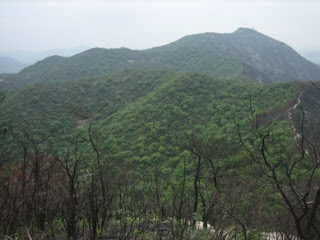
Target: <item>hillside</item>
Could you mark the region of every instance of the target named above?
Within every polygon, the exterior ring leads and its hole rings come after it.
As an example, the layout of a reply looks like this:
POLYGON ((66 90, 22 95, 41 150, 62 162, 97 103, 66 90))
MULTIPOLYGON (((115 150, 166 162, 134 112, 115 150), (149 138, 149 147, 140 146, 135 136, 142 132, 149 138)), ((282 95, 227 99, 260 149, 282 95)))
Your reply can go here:
POLYGON ((143 240, 164 239, 269 239, 274 236, 291 239, 298 238, 311 240, 320 238, 320 219, 317 214, 320 204, 320 150, 319 145, 320 89, 319 82, 306 80, 318 79, 319 67, 305 60, 288 46, 253 30, 242 28, 231 34, 206 33, 188 36, 167 45, 141 51, 126 49, 91 49, 71 57, 51 56, 15 74, 0 74, 0 235, 10 238, 21 239, 131 239, 143 240))
POLYGON ((241 62, 235 59, 229 58, 220 54, 212 57, 212 50, 203 49, 200 45, 194 48, 178 48, 170 52, 165 51, 160 53, 146 50, 142 51, 132 50, 124 48, 118 49, 92 49, 69 58, 65 58, 57 56, 53 56, 43 60, 25 69, 16 75, 12 75, 0 76, 4 80, 2 86, 6 88, 13 88, 35 82, 50 82, 68 80, 74 80, 89 76, 97 76, 121 71, 127 69, 160 70, 173 70, 181 72, 200 72, 225 78, 230 78, 241 77, 241 62))
MULTIPOLYGON (((290 193, 284 193, 295 212, 307 220, 300 207, 302 203, 314 201, 316 194, 311 190, 318 186, 319 175, 318 168, 313 166, 311 157, 299 155, 294 141, 296 133, 292 128, 288 112, 301 97, 307 106, 318 96, 316 90, 303 83, 281 83, 265 85, 240 82, 235 80, 223 80, 199 73, 179 73, 172 71, 156 71, 126 70, 121 72, 71 81, 37 83, 9 91, 0 90, 0 110, 1 114, 0 131, 0 178, 2 182, 0 189, 0 228, 4 234, 25 239, 24 216, 33 228, 30 234, 34 237, 44 233, 53 238, 88 238, 88 234, 105 238, 132 239, 220 239, 221 235, 235 239, 243 235, 258 239, 269 232, 296 234, 294 219, 289 214, 281 195, 284 188, 290 193), (312 91, 311 99, 306 99, 300 94, 303 89, 312 91), (300 200, 291 191, 308 194, 300 200), (192 222, 208 226, 203 229, 192 226, 192 222), (306 181, 311 175, 312 181, 304 188, 306 181), (245 231, 241 226, 241 222, 246 222, 245 231), (276 189, 274 181, 282 183, 276 189), (37 206, 28 208, 26 213, 24 206, 37 206), (65 228, 61 221, 69 224, 65 228)), ((51 61, 56 64, 68 60, 60 57, 52 57, 51 61)), ((317 226, 317 216, 312 226, 317 226)))
POLYGON ((158 145, 151 151, 144 152, 146 156, 152 155, 161 145, 159 138, 167 139, 166 145, 169 150, 175 136, 180 138, 184 131, 191 130, 201 133, 218 131, 221 135, 234 130, 233 115, 244 119, 243 109, 247 109, 250 93, 259 98, 255 99, 260 113, 274 109, 276 110, 296 95, 292 89, 291 85, 279 85, 266 88, 255 85, 250 86, 229 80, 219 80, 200 74, 183 74, 167 71, 153 71, 147 72, 130 70, 108 76, 92 77, 86 79, 55 84, 51 83, 39 83, 9 92, 0 106, 3 121, 7 122, 14 129, 28 129, 35 137, 40 139, 50 132, 54 132, 57 137, 56 141, 57 147, 66 144, 61 139, 69 138, 71 133, 75 131, 84 123, 91 119, 107 135, 112 136, 116 139, 128 139, 117 143, 123 147, 122 151, 128 150, 133 151, 138 139, 143 139, 145 145, 158 145))
POLYGON ((225 79, 239 79, 266 84, 275 82, 292 81, 320 80, 320 67, 306 60, 288 46, 253 30, 241 28, 230 34, 207 33, 187 36, 175 42, 163 46, 145 50, 131 50, 126 48, 116 49, 92 49, 68 58, 53 56, 43 60, 27 68, 15 75, 0 75, 3 80, 0 84, 1 88, 13 88, 36 82, 74 80, 85 77, 102 75, 129 69, 156 70, 171 70, 181 72, 198 72, 225 79))

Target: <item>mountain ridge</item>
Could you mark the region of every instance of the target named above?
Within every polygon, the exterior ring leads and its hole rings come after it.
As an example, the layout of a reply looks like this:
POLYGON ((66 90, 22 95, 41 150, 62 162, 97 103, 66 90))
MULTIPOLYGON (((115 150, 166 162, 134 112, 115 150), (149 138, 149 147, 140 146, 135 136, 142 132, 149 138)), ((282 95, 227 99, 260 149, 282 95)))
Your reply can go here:
POLYGON ((249 65, 254 66, 260 70, 264 70, 265 74, 269 76, 269 78, 278 79, 278 81, 287 81, 288 76, 292 81, 305 80, 319 80, 320 78, 318 66, 304 58, 288 45, 280 41, 274 39, 252 29, 244 28, 240 28, 231 34, 222 34, 223 40, 219 42, 215 41, 213 44, 227 54, 234 57, 240 58, 246 61, 249 65), (225 43, 229 41, 229 45, 225 43), (255 45, 255 48, 251 47, 255 45))
POLYGON ((33 82, 74 80, 80 78, 91 76, 97 76, 122 71, 126 69, 157 70, 170 70, 180 72, 197 72, 207 74, 218 78, 231 79, 239 79, 257 82, 261 84, 269 84, 275 82, 320 80, 320 67, 306 60, 289 46, 254 30, 245 28, 240 28, 232 33, 203 33, 186 36, 176 41, 162 46, 144 50, 133 50, 126 48, 107 49, 99 48, 93 48, 68 58, 47 58, 23 70, 15 75, 0 76, 3 80, 0 87, 11 88, 25 85, 33 82))

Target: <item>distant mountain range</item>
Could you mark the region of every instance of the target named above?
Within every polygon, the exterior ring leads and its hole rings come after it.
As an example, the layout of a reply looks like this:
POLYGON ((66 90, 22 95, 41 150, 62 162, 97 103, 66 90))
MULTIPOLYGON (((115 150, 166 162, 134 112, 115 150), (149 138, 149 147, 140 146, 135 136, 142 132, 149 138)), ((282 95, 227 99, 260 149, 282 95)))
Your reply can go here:
POLYGON ((3 73, 16 73, 20 71, 24 68, 28 66, 28 65, 25 64, 14 59, 13 58, 0 56, 0 74, 3 73))
POLYGON ((84 51, 90 48, 86 46, 77 46, 77 47, 61 49, 55 49, 44 51, 4 51, 0 52, 0 73, 16 73, 24 68, 33 64, 50 56, 55 55, 64 56, 68 57, 84 51))
POLYGON ((304 58, 287 45, 262 34, 252 29, 241 28, 230 34, 205 33, 187 36, 175 42, 159 47, 143 50, 131 50, 126 48, 114 49, 108 49, 94 48, 71 57, 51 56, 29 67, 14 75, 0 75, 2 87, 13 88, 35 82, 49 82, 69 80, 73 80, 90 76, 97 76, 121 71, 127 69, 158 70, 170 70, 180 72, 197 72, 225 79, 239 79, 266 84, 275 82, 320 80, 320 67, 304 58))
POLYGON ((303 56, 309 60, 319 65, 320 65, 320 50, 316 50, 312 51, 307 51, 302 53, 303 56))

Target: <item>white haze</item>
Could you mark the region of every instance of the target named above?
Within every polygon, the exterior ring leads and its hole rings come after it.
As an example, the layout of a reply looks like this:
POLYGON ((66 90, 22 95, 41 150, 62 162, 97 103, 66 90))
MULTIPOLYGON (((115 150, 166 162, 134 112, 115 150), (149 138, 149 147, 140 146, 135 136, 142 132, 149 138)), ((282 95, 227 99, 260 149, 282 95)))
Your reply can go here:
POLYGON ((129 1, 119 0, 80 0, 76 1, 50 0, 0 0, 0 51, 25 50, 45 50, 57 48, 68 48, 81 45, 96 47, 110 48, 127 47, 133 49, 144 49, 169 43, 186 35, 205 32, 231 33, 239 27, 249 27, 288 44, 298 51, 303 51, 315 49, 320 49, 320 33, 318 24, 320 23, 320 1, 310 0, 220 0, 171 0, 160 1, 150 0, 133 0, 129 1))

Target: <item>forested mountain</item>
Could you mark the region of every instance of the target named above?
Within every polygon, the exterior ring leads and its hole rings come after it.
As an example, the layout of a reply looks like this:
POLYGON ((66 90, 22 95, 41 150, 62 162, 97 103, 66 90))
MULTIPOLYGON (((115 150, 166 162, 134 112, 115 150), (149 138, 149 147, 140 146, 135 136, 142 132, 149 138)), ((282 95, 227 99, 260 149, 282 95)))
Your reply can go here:
MULTIPOLYGON (((264 88, 257 85, 248 85, 229 80, 219 80, 200 74, 183 74, 167 71, 148 72, 133 70, 129 70, 108 76, 92 77, 86 79, 55 84, 51 83, 38 83, 8 93, 6 97, 0 106, 3 120, 11 124, 13 128, 24 128, 29 129, 30 133, 34 132, 37 139, 43 134, 53 131, 59 136, 62 132, 71 134, 71 130, 75 130, 82 120, 91 120, 100 125, 106 125, 109 134, 117 133, 116 139, 123 138, 125 133, 135 134, 130 129, 137 131, 136 138, 142 137, 141 133, 149 134, 145 128, 147 126, 154 128, 148 130, 165 132, 173 137, 174 130, 180 134, 186 130, 204 131, 210 122, 223 134, 222 128, 229 128, 232 123, 234 114, 244 117, 242 111, 248 104, 250 94, 259 96, 259 112, 280 108, 284 104, 295 96, 295 90, 289 91, 293 86, 289 85, 280 85, 264 88)), ((130 136, 128 142, 134 144, 135 136, 130 136)))
MULTIPOLYGON (((0 192, 12 200, 0 202, 2 223, 11 227, 0 230, 12 236, 11 229, 24 237, 24 232, 18 231, 24 223, 20 220, 28 213, 27 223, 33 225, 32 236, 45 232, 49 236, 76 238, 90 234, 92 239, 102 236, 116 236, 121 239, 125 233, 131 238, 144 239, 163 236, 167 239, 174 239, 180 236, 185 239, 195 234, 200 238, 222 236, 232 238, 249 234, 257 238, 267 231, 285 231, 289 234, 296 234, 294 222, 287 213, 269 174, 275 173, 274 181, 289 184, 308 181, 310 175, 306 172, 313 170, 310 188, 319 177, 318 167, 313 165, 313 156, 304 156, 310 163, 301 160, 295 136, 299 130, 292 130, 293 126, 297 127, 302 115, 296 104, 303 99, 305 106, 309 105, 303 94, 307 91, 313 91, 313 97, 317 98, 318 85, 285 83, 264 86, 231 80, 223 80, 197 73, 179 73, 171 71, 153 71, 127 70, 122 72, 59 83, 38 83, 14 90, 1 92, 1 169, 13 169, 2 173, 3 184, 0 192), (194 231, 192 221, 200 221, 212 228, 207 231, 194 231), (38 208, 29 207, 27 212, 14 204, 21 201, 25 204, 37 204, 38 208), (6 220, 6 209, 11 207, 18 208, 15 212, 10 211, 10 219, 6 220), (239 221, 248 221, 246 231, 239 229, 239 221), (288 179, 284 173, 286 167, 293 167, 288 179), (33 190, 23 193, 19 183, 33 190), (28 179, 20 178, 21 171, 27 173, 28 179), (58 219, 68 224, 63 227, 57 223, 58 219), (261 161, 267 153, 266 165, 261 161), (80 234, 80 225, 87 231, 80 234), (100 224, 94 229, 90 228, 91 224, 100 224), (284 217, 290 225, 283 224, 284 217), (249 218, 243 212, 250 213, 249 218), (275 216, 282 216, 277 221, 275 216), (294 117, 288 118, 287 113, 294 117)), ((309 201, 317 195, 309 189, 294 189, 294 191, 307 191, 309 201)), ((289 193, 284 195, 290 203, 302 203, 289 193)), ((292 207, 295 213, 300 214, 299 207, 292 207)), ((314 152, 310 146, 300 148, 314 152)), ((313 143, 313 137, 307 140, 313 143)))
POLYGON ((240 28, 232 34, 211 34, 213 46, 227 55, 235 58, 239 58, 245 61, 249 65, 255 69, 261 74, 267 78, 266 80, 261 79, 262 83, 304 80, 320 80, 319 70, 319 66, 312 63, 301 56, 289 46, 283 43, 266 36, 254 30, 245 28, 240 28))
POLYGON ((320 147, 319 142, 320 86, 318 81, 302 81, 318 79, 319 68, 301 57, 288 46, 250 29, 242 28, 231 34, 206 33, 188 36, 168 45, 141 51, 126 49, 92 49, 71 57, 52 56, 15 74, 5 74, 0 76, 0 235, 5 239, 165 239, 269 239, 275 236, 290 239, 320 239, 320 219, 318 214, 320 203, 320 147))
POLYGON ((25 85, 34 82, 74 80, 79 78, 116 72, 126 69, 161 70, 172 70, 180 72, 198 72, 225 79, 244 79, 265 84, 276 82, 304 80, 320 80, 320 67, 306 60, 291 48, 285 44, 270 38, 252 29, 241 28, 233 33, 227 34, 206 33, 188 36, 170 44, 163 46, 145 50, 132 50, 124 48, 118 49, 92 49, 68 58, 64 57, 53 56, 43 60, 27 68, 15 75, 4 75, 0 76, 4 81, 0 82, 2 88, 12 88, 25 85))

